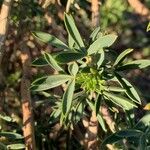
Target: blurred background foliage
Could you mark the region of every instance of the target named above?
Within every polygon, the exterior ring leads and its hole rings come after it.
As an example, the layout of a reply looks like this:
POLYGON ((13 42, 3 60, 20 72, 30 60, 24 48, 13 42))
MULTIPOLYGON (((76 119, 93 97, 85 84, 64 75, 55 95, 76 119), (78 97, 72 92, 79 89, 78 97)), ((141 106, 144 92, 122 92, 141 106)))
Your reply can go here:
MULTIPOLYGON (((10 25, 7 38, 5 42, 5 49, 6 53, 3 59, 3 68, 6 79, 6 88, 4 96, 5 101, 1 114, 8 115, 13 119, 13 123, 6 123, 5 121, 1 120, 0 124, 2 124, 0 130, 14 131, 22 134, 21 127, 22 115, 21 111, 20 84, 22 72, 22 68, 20 59, 21 47, 24 42, 31 53, 32 59, 38 58, 43 50, 49 52, 58 50, 56 49, 38 42, 33 39, 31 32, 34 31, 43 31, 48 32, 58 37, 62 40, 66 42, 66 33, 63 22, 63 15, 67 6, 67 0, 14 0, 10 17, 10 25)), ((113 45, 112 49, 118 53, 127 48, 132 48, 136 51, 130 56, 130 59, 136 59, 145 58, 150 59, 150 32, 146 32, 147 25, 149 20, 135 13, 126 0, 102 0, 99 2, 100 12, 100 25, 102 33, 115 33, 119 35, 117 42, 113 45)), ((73 149, 80 149, 80 145, 75 137, 70 137, 71 131, 64 131, 59 125, 58 120, 54 123, 49 123, 51 111, 52 111, 50 106, 54 104, 50 97, 47 93, 36 94, 32 93, 32 99, 34 104, 34 108, 36 127, 35 129, 38 148, 39 150, 56 149, 54 148, 63 149, 70 141, 72 146, 68 148, 73 149), (72 140, 64 140, 69 138, 72 140), (47 95, 47 98, 43 97, 47 95)), ((88 39, 90 33, 93 29, 91 25, 91 0, 72 0, 68 10, 74 17, 82 36, 86 39, 88 39)), ((150 70, 145 70, 144 72, 136 70, 125 75, 134 82, 137 86, 141 96, 143 97, 144 105, 150 102, 150 70)), ((43 67, 40 71, 32 67, 32 75, 35 76, 42 74, 49 74, 53 72, 52 70, 43 67)), ((147 112, 142 108, 145 106, 141 106, 141 110, 139 111, 138 118, 140 118, 147 112)), ((141 0, 142 3, 150 9, 150 0, 141 0)), ((0 142, 9 143, 14 143, 16 142, 6 139, 0 139, 0 142)), ((121 127, 125 124, 122 119, 121 127)), ((2 4, 3 0, 0 0, 0 7, 2 4)), ((52 91, 57 93, 57 90, 52 91)))

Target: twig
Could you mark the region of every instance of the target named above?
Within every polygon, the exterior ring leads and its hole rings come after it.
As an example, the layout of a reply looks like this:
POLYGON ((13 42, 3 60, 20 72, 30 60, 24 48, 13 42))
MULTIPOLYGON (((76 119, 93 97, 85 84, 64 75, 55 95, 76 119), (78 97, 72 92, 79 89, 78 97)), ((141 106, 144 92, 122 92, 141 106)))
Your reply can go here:
POLYGON ((150 19, 150 10, 143 4, 138 0, 128 0, 128 2, 133 9, 134 9, 136 13, 142 16, 144 16, 148 19, 150 19))
POLYGON ((21 95, 22 103, 23 121, 23 132, 25 140, 26 150, 36 150, 35 141, 34 130, 34 126, 32 110, 31 97, 29 88, 30 86, 30 70, 31 72, 30 66, 31 62, 30 53, 28 47, 24 44, 26 43, 21 43, 21 49, 22 53, 21 54, 21 58, 23 70, 23 74, 21 82, 21 95))

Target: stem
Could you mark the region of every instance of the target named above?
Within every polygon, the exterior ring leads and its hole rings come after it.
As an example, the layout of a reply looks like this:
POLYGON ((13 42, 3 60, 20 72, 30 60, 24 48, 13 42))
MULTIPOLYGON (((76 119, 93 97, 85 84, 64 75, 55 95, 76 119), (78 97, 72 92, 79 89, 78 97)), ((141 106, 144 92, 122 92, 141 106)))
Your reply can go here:
MULTIPOLYGON (((7 34, 9 22, 9 17, 10 11, 12 4, 12 0, 4 0, 1 8, 0 17, 0 92, 1 90, 0 95, 4 95, 3 90, 4 92, 5 84, 5 78, 3 74, 2 63, 3 56, 5 51, 4 50, 4 46, 3 48, 7 34)), ((0 109, 1 111, 3 106, 4 100, 3 96, 0 96, 0 109)))
POLYGON ((21 52, 22 50, 21 58, 23 69, 23 74, 21 82, 21 95, 22 103, 23 121, 23 133, 25 141, 26 149, 27 150, 36 150, 35 141, 34 128, 34 124, 32 110, 31 97, 29 88, 30 86, 30 70, 31 72, 30 66, 31 62, 30 53, 28 47, 24 44, 26 43, 22 43, 21 46, 21 52))

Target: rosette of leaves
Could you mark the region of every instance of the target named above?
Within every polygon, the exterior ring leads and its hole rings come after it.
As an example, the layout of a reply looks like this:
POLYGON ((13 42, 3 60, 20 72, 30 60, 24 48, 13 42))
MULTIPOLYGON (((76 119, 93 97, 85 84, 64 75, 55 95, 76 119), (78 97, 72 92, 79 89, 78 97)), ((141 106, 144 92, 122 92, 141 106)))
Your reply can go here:
POLYGON ((47 33, 41 32, 33 32, 33 35, 39 40, 43 42, 48 43, 57 48, 61 51, 50 54, 45 52, 41 57, 33 61, 32 65, 41 67, 48 65, 59 72, 57 75, 44 76, 33 81, 31 85, 31 90, 39 92, 48 90, 56 87, 66 83, 66 87, 63 96, 57 102, 51 117, 57 119, 59 118, 61 123, 66 126, 73 124, 80 120, 85 112, 87 105, 91 110, 96 112, 97 118, 100 124, 104 131, 107 130, 101 114, 99 110, 102 104, 110 104, 117 107, 121 107, 124 111, 128 111, 132 109, 138 105, 136 104, 141 104, 141 100, 136 90, 129 81, 122 76, 122 71, 129 69, 141 68, 140 69, 150 66, 150 60, 137 60, 130 62, 126 62, 124 61, 127 55, 134 51, 131 49, 127 49, 117 57, 114 60, 112 51, 107 49, 117 40, 117 36, 113 34, 104 35, 100 33, 100 27, 96 28, 91 34, 89 38, 89 42, 85 41, 81 36, 79 32, 71 15, 65 14, 64 22, 68 33, 68 42, 67 44, 63 42, 54 36, 47 33), (65 64, 68 68, 66 71, 63 67, 65 64))

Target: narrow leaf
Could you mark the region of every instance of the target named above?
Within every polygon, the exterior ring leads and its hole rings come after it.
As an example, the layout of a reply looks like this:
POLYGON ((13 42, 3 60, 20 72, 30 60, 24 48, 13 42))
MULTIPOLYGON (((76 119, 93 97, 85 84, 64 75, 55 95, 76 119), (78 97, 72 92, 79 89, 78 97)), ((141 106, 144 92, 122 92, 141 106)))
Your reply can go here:
POLYGON ((59 66, 55 60, 50 54, 46 53, 43 54, 45 59, 50 66, 54 69, 58 71, 63 71, 64 73, 64 70, 59 66))
POLYGON ((116 135, 120 137, 126 138, 131 137, 138 137, 142 135, 144 133, 139 130, 131 129, 126 129, 128 130, 123 130, 118 132, 116 135))
POLYGON ((99 112, 97 115, 97 117, 98 121, 104 131, 107 132, 107 128, 104 120, 100 114, 99 112))
POLYGON ((127 55, 133 51, 133 49, 128 49, 124 51, 119 55, 114 63, 114 66, 118 66, 122 61, 123 63, 123 61, 127 55))
POLYGON ((73 61, 77 61, 77 60, 82 58, 85 56, 83 54, 75 52, 62 52, 54 56, 55 60, 59 63, 68 63, 73 61))
POLYGON ((116 69, 118 71, 122 71, 130 69, 142 69, 148 67, 150 67, 150 60, 148 60, 144 59, 146 60, 142 59, 141 60, 137 60, 130 62, 126 63, 126 64, 121 66, 116 69))
POLYGON ((147 146, 146 140, 146 137, 144 133, 142 136, 140 136, 138 149, 141 150, 149 150, 145 147, 147 146))
MULTIPOLYGON (((106 133, 107 131, 107 129, 104 121, 101 115, 99 114, 101 113, 97 113, 97 117, 98 121, 100 124, 102 128, 106 133)), ((95 112, 96 111, 95 108, 94 103, 87 99, 86 100, 88 104, 92 110, 93 111, 95 112)))
POLYGON ((40 57, 36 59, 32 62, 32 66, 42 67, 43 66, 47 66, 48 64, 48 62, 42 57, 40 57))
POLYGON ((82 102, 78 104, 76 108, 75 117, 75 121, 77 121, 75 122, 80 121, 81 117, 83 116, 84 108, 84 103, 82 102))
POLYGON ((134 103, 125 97, 122 96, 118 94, 114 94, 109 92, 108 94, 108 92, 104 92, 104 95, 110 100, 121 107, 126 110, 129 110, 133 108, 133 107, 137 107, 134 103))
POLYGON ((91 33, 90 37, 91 41, 95 41, 97 36, 100 31, 100 27, 96 27, 98 28, 95 28, 93 32, 91 33))
POLYGON ((96 116, 98 114, 100 107, 101 103, 101 99, 102 99, 101 95, 98 94, 96 99, 95 102, 95 108, 96 116))
POLYGON ((34 31, 36 32, 33 32, 33 35, 39 40, 45 43, 47 43, 51 44, 51 45, 56 47, 60 49, 69 49, 67 45, 60 40, 54 36, 47 33, 42 32, 38 31, 34 31))
POLYGON ((101 66, 105 58, 105 54, 103 50, 101 53, 102 54, 98 54, 100 58, 99 59, 97 62, 98 69, 100 66, 101 66))
POLYGON ((136 124, 135 128, 138 129, 144 128, 148 126, 149 128, 150 124, 150 113, 149 113, 145 115, 139 120, 140 121, 136 124))
POLYGON ((149 21, 147 28, 146 32, 147 30, 147 32, 150 31, 150 23, 149 21))
POLYGON ((115 75, 120 84, 126 91, 126 93, 130 99, 131 98, 134 102, 141 104, 141 100, 137 92, 133 86, 132 86, 130 82, 129 84, 129 80, 128 82, 125 78, 121 77, 118 73, 115 73, 115 75))
POLYGON ((108 144, 112 144, 117 142, 124 139, 123 138, 123 137, 116 136, 118 135, 115 133, 111 135, 104 139, 104 140, 101 145, 101 149, 103 149, 104 146, 108 144))
POLYGON ((25 149, 25 145, 23 144, 10 144, 12 145, 7 145, 7 148, 10 150, 16 150, 25 149))
POLYGON ((0 118, 8 122, 11 122, 12 120, 12 118, 8 116, 0 114, 0 118))
POLYGON ((17 133, 9 132, 0 132, 0 136, 3 136, 10 139, 23 139, 23 136, 17 133))
POLYGON ((7 150, 7 146, 0 142, 0 150, 7 150))
POLYGON ((65 25, 68 32, 74 40, 76 43, 80 48, 84 48, 85 47, 79 32, 74 22, 73 17, 66 14, 65 13, 65 18, 64 22, 65 20, 65 25))
POLYGON ((72 102, 74 90, 75 88, 75 79, 71 80, 69 83, 68 81, 68 86, 63 96, 62 102, 63 100, 62 105, 62 109, 63 115, 66 115, 70 110, 72 102))
POLYGON ((112 86, 109 86, 105 87, 106 92, 107 91, 118 92, 120 93, 121 92, 125 92, 126 90, 125 89, 121 87, 112 86))
POLYGON ((68 67, 68 69, 71 75, 75 76, 77 73, 79 68, 77 63, 75 62, 73 63, 71 63, 68 67))
POLYGON ((66 75, 50 75, 52 76, 48 76, 40 78, 34 81, 31 85, 31 90, 37 91, 41 91, 50 89, 58 86, 66 82, 72 78, 72 76, 66 75))
POLYGON ((87 51, 88 53, 88 55, 90 55, 94 53, 97 53, 99 50, 104 48, 107 47, 111 46, 115 41, 117 37, 116 35, 110 34, 108 35, 107 35, 100 37, 95 41, 91 44, 87 51))
POLYGON ((70 34, 68 36, 68 44, 70 49, 72 49, 74 45, 75 41, 74 43, 74 40, 70 34))

